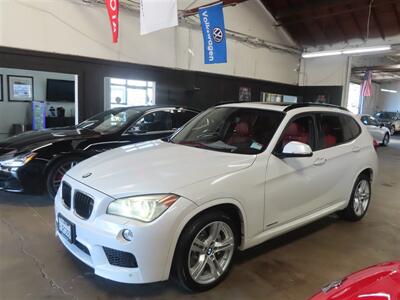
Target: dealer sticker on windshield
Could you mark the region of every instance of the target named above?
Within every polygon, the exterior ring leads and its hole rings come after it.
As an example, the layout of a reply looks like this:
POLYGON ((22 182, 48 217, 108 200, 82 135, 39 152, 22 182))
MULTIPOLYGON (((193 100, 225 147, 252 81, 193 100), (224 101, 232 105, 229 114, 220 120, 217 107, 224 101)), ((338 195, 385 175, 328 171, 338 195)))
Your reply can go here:
POLYGON ((250 148, 258 150, 261 150, 262 149, 262 145, 256 142, 253 142, 250 146, 250 148))

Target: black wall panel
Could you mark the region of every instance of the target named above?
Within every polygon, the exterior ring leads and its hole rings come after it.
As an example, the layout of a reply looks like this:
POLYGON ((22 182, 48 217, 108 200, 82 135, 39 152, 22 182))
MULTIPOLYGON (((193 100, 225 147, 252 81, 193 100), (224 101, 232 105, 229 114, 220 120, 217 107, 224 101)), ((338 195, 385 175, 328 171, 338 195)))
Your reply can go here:
POLYGON ((82 120, 104 109, 104 77, 111 77, 156 81, 156 100, 157 104, 183 105, 199 109, 204 109, 219 102, 238 101, 239 89, 242 86, 251 88, 251 95, 252 101, 259 101, 261 92, 266 92, 300 96, 300 100, 305 99, 319 93, 325 93, 333 103, 340 104, 340 99, 342 87, 302 87, 287 84, 200 72, 182 70, 97 59, 82 57, 16 49, 14 48, 0 47, 0 67, 77 74, 79 78, 79 119, 82 120))

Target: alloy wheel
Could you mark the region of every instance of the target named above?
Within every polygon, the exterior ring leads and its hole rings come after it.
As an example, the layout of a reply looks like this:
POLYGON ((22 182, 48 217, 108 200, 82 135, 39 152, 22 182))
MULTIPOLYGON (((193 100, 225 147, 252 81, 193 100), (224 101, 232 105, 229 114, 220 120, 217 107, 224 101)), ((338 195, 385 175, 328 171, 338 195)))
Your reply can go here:
POLYGON ((233 231, 225 222, 217 221, 209 224, 203 227, 192 242, 189 252, 188 260, 188 264, 190 275, 194 281, 200 284, 209 284, 214 282, 224 274, 228 267, 233 256, 235 243, 233 231))
POLYGON ((57 191, 61 184, 61 181, 66 172, 76 165, 77 163, 78 165, 78 161, 68 161, 60 166, 55 172, 52 180, 54 191, 57 191))
POLYGON ((389 136, 387 133, 384 138, 384 145, 387 145, 389 142, 389 136))
POLYGON ((362 216, 365 212, 367 209, 370 199, 370 189, 368 181, 365 178, 358 183, 354 195, 354 201, 353 205, 354 213, 358 216, 362 216))

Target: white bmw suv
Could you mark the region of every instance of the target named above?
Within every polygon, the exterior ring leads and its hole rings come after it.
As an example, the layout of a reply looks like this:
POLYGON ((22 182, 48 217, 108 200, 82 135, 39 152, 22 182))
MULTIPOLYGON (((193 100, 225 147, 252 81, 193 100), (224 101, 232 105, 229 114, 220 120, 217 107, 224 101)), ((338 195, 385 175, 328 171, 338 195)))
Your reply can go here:
POLYGON ((377 158, 371 136, 359 120, 342 108, 325 105, 307 104, 277 105, 258 103, 235 103, 213 107, 194 118, 168 140, 159 140, 121 147, 85 160, 66 174, 56 197, 55 207, 57 235, 66 248, 79 259, 94 269, 95 274, 115 281, 127 283, 144 283, 167 280, 172 275, 188 290, 201 291, 213 287, 223 280, 231 267, 237 249, 243 250, 335 212, 347 220, 358 221, 365 215, 370 204, 371 184, 377 172, 377 158))

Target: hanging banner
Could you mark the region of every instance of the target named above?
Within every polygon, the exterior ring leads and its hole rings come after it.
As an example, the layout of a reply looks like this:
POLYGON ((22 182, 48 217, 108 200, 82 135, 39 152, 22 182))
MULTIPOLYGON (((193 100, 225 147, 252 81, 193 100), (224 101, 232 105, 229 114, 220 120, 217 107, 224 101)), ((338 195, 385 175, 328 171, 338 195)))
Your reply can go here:
POLYGON ((105 2, 106 4, 110 22, 111 26, 112 36, 113 43, 117 43, 118 42, 119 22, 119 17, 118 19, 119 13, 119 0, 106 0, 105 2))
POLYGON ((32 128, 33 130, 37 130, 44 129, 46 125, 45 123, 46 117, 46 105, 44 101, 32 101, 32 128))
POLYGON ((167 28, 177 26, 178 24, 178 17, 177 0, 140 0, 140 29, 141 35, 167 28))
POLYGON ((200 17, 203 34, 204 44, 204 54, 205 64, 227 63, 227 56, 226 39, 224 23, 223 8, 223 2, 218 3, 210 6, 199 8, 199 17, 200 17))

